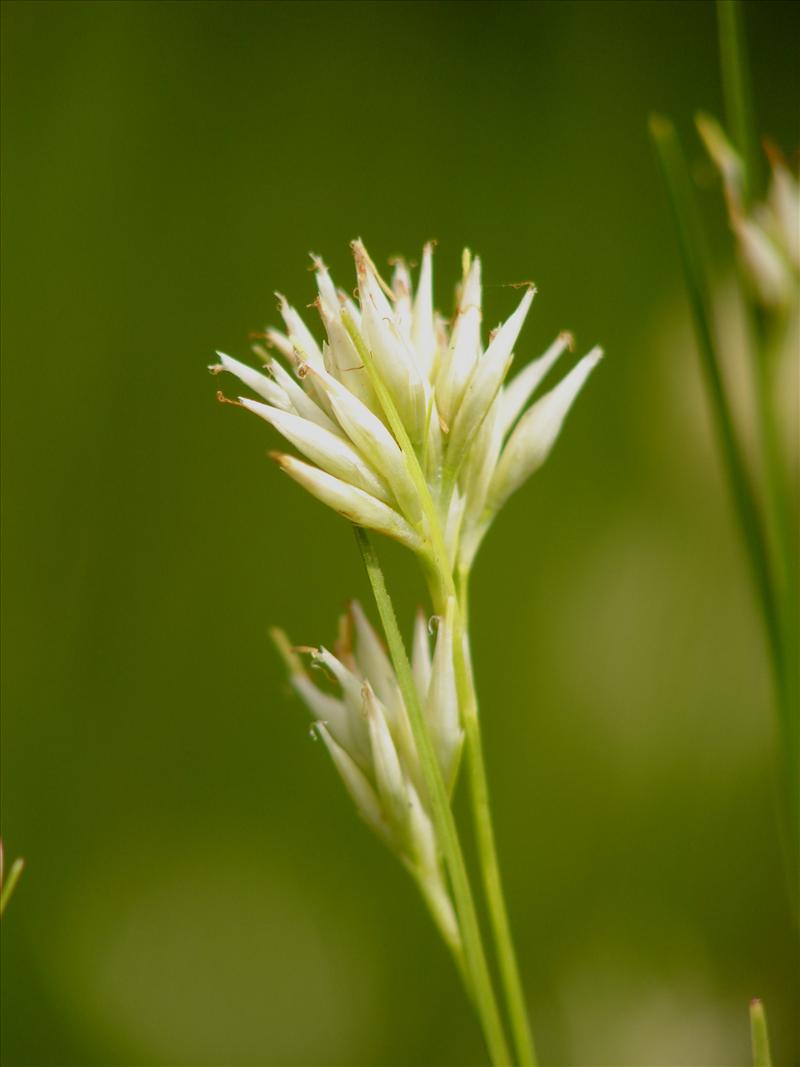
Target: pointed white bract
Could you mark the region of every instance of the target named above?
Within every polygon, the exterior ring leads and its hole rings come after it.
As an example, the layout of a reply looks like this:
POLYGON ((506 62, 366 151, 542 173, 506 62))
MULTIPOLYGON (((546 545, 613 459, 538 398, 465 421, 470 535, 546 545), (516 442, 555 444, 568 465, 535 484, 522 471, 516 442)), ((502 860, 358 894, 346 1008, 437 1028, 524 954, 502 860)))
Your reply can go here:
MULTIPOLYGON (((442 868, 440 851, 422 786, 418 758, 407 711, 391 664, 381 641, 358 603, 354 601, 341 621, 333 653, 324 648, 295 650, 281 631, 273 631, 273 639, 288 668, 291 685, 306 706, 361 817, 387 843, 418 880, 441 925, 452 935, 456 926, 442 868), (312 671, 305 667, 299 652, 309 653, 312 671)), ((456 605, 451 600, 446 618, 439 620, 433 656, 426 621, 419 616, 414 635, 414 676, 421 708, 428 721, 443 776, 452 789, 457 772, 463 736, 459 715, 453 655, 453 617, 456 605)))
POLYGON ((327 473, 290 455, 275 453, 274 457, 284 471, 313 495, 354 524, 376 530, 402 543, 416 551, 421 551, 423 547, 421 538, 403 517, 396 511, 357 487, 327 473))
POLYGON ((526 411, 517 424, 504 448, 491 481, 487 498, 487 508, 495 513, 513 492, 521 486, 545 461, 556 440, 566 415, 587 377, 602 355, 602 351, 597 347, 580 361, 570 373, 526 411))
POLYGON ((285 390, 272 379, 249 366, 236 360, 222 352, 216 352, 221 362, 209 366, 209 370, 215 375, 226 371, 234 375, 246 386, 274 407, 284 411, 293 411, 293 406, 285 390))
MULTIPOLYGON (((314 303, 322 326, 319 338, 296 309, 279 295, 279 308, 285 331, 266 330, 267 343, 283 358, 285 365, 265 352, 267 375, 225 355, 210 369, 232 373, 261 399, 241 399, 241 404, 264 419, 311 462, 280 456, 281 467, 315 496, 352 521, 397 539, 430 561, 442 543, 452 569, 468 568, 501 503, 544 461, 557 437, 563 418, 599 354, 597 348, 540 401, 523 413, 540 383, 571 344, 571 336, 562 333, 544 354, 506 381, 535 291, 530 283, 512 315, 493 332, 485 351, 481 339, 481 261, 465 251, 455 317, 450 327, 435 311, 433 299, 433 249, 425 245, 415 291, 410 270, 401 260, 395 264, 390 285, 381 278, 362 242, 354 241, 358 305, 336 287, 320 258, 312 257, 318 293, 314 303)), ((774 192, 774 218, 791 215, 791 192, 785 183, 774 192)), ((765 258, 764 250, 751 240, 753 257, 765 258)))
POLYGON ((466 250, 463 257, 464 276, 460 287, 458 308, 452 331, 439 353, 436 393, 438 410, 446 425, 451 426, 455 420, 461 398, 480 355, 481 344, 480 333, 482 317, 481 302, 481 266, 479 258, 472 259, 466 250))
POLYGON ((447 451, 448 469, 457 472, 462 462, 466 459, 473 436, 485 418, 505 378, 511 362, 513 348, 536 291, 531 287, 526 293, 518 309, 497 332, 483 356, 475 365, 457 412, 448 441, 447 451))
POLYGON ((343 438, 299 416, 241 396, 240 404, 257 414, 272 425, 303 454, 323 470, 360 489, 386 504, 394 505, 394 498, 387 484, 366 461, 361 453, 343 438))

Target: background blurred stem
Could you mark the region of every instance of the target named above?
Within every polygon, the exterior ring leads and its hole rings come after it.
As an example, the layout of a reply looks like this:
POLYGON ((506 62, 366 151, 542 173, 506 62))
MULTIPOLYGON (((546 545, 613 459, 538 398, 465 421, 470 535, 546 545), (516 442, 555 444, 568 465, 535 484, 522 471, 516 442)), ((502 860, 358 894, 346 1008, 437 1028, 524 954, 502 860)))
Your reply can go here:
POLYGON ((719 44, 725 106, 728 128, 734 143, 744 162, 744 195, 746 204, 759 195, 762 188, 761 179, 761 156, 754 118, 753 95, 751 90, 746 49, 744 45, 744 27, 741 0, 717 0, 717 13, 719 44))
MULTIPOLYGON (((756 414, 764 476, 764 494, 768 511, 776 563, 774 569, 775 583, 779 591, 780 606, 783 613, 783 625, 791 628, 785 635, 787 658, 791 658, 795 646, 791 636, 793 618, 797 611, 796 580, 797 572, 787 474, 783 469, 782 455, 775 408, 775 383, 773 374, 777 353, 770 326, 761 310, 748 299, 748 307, 751 323, 750 353, 756 393, 756 414)), ((746 287, 746 280, 741 278, 742 287, 746 287)))
POLYGON ((770 1051, 767 1024, 762 1001, 756 998, 751 1001, 750 1008, 750 1020, 753 1063, 754 1067, 772 1067, 772 1061, 770 1051))
POLYGON ((770 651, 778 677, 783 677, 783 653, 778 614, 775 602, 762 524, 741 451, 736 438, 732 417, 723 386, 721 369, 712 324, 711 302, 708 290, 704 248, 687 169, 673 124, 663 116, 651 116, 650 131, 676 227, 681 259, 701 361, 707 385, 712 413, 721 448, 767 631, 770 651))
MULTIPOLYGON (((784 471, 775 407, 774 365, 785 325, 781 310, 764 310, 755 299, 738 257, 739 279, 750 324, 748 349, 756 396, 756 416, 763 476, 763 495, 767 526, 765 552, 772 550, 772 577, 782 654, 782 671, 776 679, 776 693, 782 725, 782 738, 789 796, 789 860, 792 895, 796 901, 797 850, 800 845, 800 784, 798 777, 800 710, 798 703, 797 651, 799 598, 797 559, 797 541, 789 497, 788 472, 784 471)), ((719 43, 727 125, 743 164, 742 182, 745 211, 762 193, 762 154, 756 130, 754 100, 749 74, 741 0, 717 0, 719 43)))
POLYGON ((798 848, 800 844, 800 780, 798 776, 800 709, 798 705, 797 649, 798 629, 798 596, 796 538, 788 492, 788 475, 784 472, 776 417, 773 372, 775 354, 771 350, 768 325, 761 310, 750 301, 749 308, 752 323, 750 353, 756 396, 756 415, 763 475, 763 494, 774 563, 772 571, 782 650, 783 674, 775 679, 776 696, 782 728, 782 775, 786 776, 790 808, 781 817, 788 820, 788 861, 791 879, 790 890, 796 908, 798 848))
MULTIPOLYGON (((655 115, 650 119, 650 130, 674 218, 683 270, 713 417, 762 612, 773 675, 781 749, 779 775, 784 800, 782 817, 793 908, 797 913, 796 886, 800 792, 798 785, 796 685, 794 681, 795 661, 791 621, 795 608, 789 604, 771 566, 767 536, 737 437, 722 378, 721 365, 713 328, 713 316, 701 229, 688 171, 672 122, 655 115)), ((760 361, 757 369, 759 420, 767 439, 768 463, 778 463, 771 443, 772 425, 771 398, 760 361)), ((768 509, 774 507, 767 484, 768 509)), ((764 482, 774 482, 774 468, 764 482)))

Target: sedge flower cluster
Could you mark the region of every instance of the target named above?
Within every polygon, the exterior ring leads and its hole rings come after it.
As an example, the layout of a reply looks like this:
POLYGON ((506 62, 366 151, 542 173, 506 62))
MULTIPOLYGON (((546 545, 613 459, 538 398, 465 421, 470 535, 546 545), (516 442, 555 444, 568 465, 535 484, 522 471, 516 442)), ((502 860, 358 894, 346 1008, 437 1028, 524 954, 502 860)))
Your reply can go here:
MULTIPOLYGON (((272 636, 286 664, 293 689, 307 707, 360 816, 402 861, 419 885, 435 919, 447 942, 456 948, 459 942, 458 928, 445 878, 409 716, 395 672, 381 641, 358 602, 354 601, 340 621, 338 637, 332 652, 323 647, 293 647, 282 630, 274 630, 272 636), (308 671, 300 655, 308 654, 313 671, 308 671)), ((463 742, 453 661, 453 601, 445 618, 438 618, 435 646, 431 653, 428 622, 420 611, 417 616, 412 646, 413 684, 431 734, 440 771, 452 790, 463 742)))
POLYGON ((441 933, 457 959, 471 990, 480 989, 481 1014, 498 1053, 504 1058, 491 1005, 492 996, 454 826, 449 822, 447 793, 455 784, 464 733, 474 752, 477 720, 465 617, 466 581, 479 545, 504 503, 544 462, 558 437, 564 418, 602 352, 593 348, 557 384, 531 403, 535 392, 573 340, 562 332, 542 355, 509 379, 515 349, 536 290, 525 282, 517 307, 482 343, 481 262, 465 251, 452 321, 446 321, 434 308, 432 245, 425 246, 415 286, 405 262, 395 264, 390 285, 382 279, 360 240, 353 243, 357 280, 356 300, 336 288, 324 263, 313 256, 317 293, 314 303, 325 336, 320 339, 282 295, 278 297, 284 330, 267 329, 265 346, 254 346, 263 366, 258 370, 221 352, 212 372, 233 374, 253 395, 233 401, 265 420, 301 454, 272 453, 283 470, 313 495, 356 525, 388 535, 413 550, 422 562, 439 623, 432 653, 424 616, 417 618, 410 666, 393 646, 392 661, 356 602, 342 621, 334 649, 294 647, 280 630, 272 632, 294 689, 307 707, 360 816, 393 851, 416 880, 441 933))
POLYGON ((450 569, 468 571, 483 537, 503 504, 547 458, 570 406, 602 352, 595 347, 558 383, 530 406, 531 396, 572 341, 568 333, 558 336, 544 354, 507 381, 518 339, 536 290, 526 283, 518 307, 482 344, 481 260, 465 252, 454 317, 450 324, 433 308, 432 245, 425 246, 416 288, 406 265, 398 261, 389 286, 380 276, 361 241, 353 242, 358 285, 356 302, 336 288, 324 264, 315 256, 316 307, 326 337, 320 342, 297 311, 279 296, 285 330, 266 330, 270 349, 255 347, 265 366, 261 372, 221 352, 212 372, 231 372, 259 398, 241 397, 239 403, 269 423, 303 455, 273 454, 284 471, 319 499, 356 524, 389 535, 429 560, 439 532, 450 569))
POLYGON ((800 182, 777 150, 768 146, 771 172, 766 198, 748 207, 744 193, 745 169, 743 161, 718 123, 706 114, 697 118, 697 127, 709 154, 722 177, 730 226, 735 236, 741 265, 757 300, 769 312, 784 312, 797 302, 800 285, 800 182))

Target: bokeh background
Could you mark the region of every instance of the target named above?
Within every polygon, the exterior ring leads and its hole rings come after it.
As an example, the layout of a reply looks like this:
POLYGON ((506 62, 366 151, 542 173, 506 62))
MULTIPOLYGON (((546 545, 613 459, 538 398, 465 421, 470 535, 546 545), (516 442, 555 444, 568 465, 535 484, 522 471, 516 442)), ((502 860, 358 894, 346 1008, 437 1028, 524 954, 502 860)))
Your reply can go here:
MULTIPOLYGON (((245 357, 249 332, 277 320, 273 289, 302 307, 314 297, 306 252, 316 250, 350 286, 349 239, 362 235, 378 263, 437 238, 437 302, 449 308, 464 243, 484 257, 487 324, 508 313, 514 300, 505 283, 533 277, 540 288, 519 355, 537 355, 561 327, 573 329, 581 352, 599 340, 607 352, 547 466, 509 506, 483 549, 474 589, 474 641, 500 847, 542 1062, 567 1065, 728 1065, 749 1063, 747 1005, 753 994, 766 999, 778 1064, 797 1063, 797 959, 772 807, 772 716, 761 633, 706 418, 670 222, 644 129, 652 109, 675 115, 695 161, 694 109, 722 112, 713 5, 708 2, 112 2, 3 3, 3 681, 2 829, 9 855, 25 854, 28 869, 3 921, 2 1057, 6 1065, 457 1065, 482 1063, 481 1035, 409 880, 362 826, 286 685, 265 631, 280 622, 298 642, 329 641, 344 600, 369 594, 349 527, 277 473, 264 456, 277 440, 263 424, 217 404, 205 367, 217 347, 245 357)), ((798 144, 797 6, 764 1, 745 7, 761 128, 790 151, 798 144)), ((404 553, 385 548, 384 558, 406 622, 423 592, 404 553)), ((721 260, 729 251, 716 190, 702 194, 721 260)))

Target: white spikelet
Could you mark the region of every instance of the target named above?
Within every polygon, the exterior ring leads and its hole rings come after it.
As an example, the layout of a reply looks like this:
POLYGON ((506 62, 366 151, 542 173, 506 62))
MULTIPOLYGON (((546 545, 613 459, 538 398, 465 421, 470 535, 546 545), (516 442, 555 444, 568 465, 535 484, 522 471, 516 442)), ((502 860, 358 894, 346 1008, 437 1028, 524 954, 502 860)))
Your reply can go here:
POLYGON ((356 525, 373 529, 401 542, 416 551, 421 551, 423 547, 422 539, 399 513, 365 492, 317 468, 286 454, 273 453, 273 457, 288 475, 324 503, 356 525))
MULTIPOLYGON (((319 313, 323 337, 318 339, 301 314, 279 294, 283 330, 267 329, 266 337, 279 359, 257 347, 266 364, 266 375, 225 355, 212 371, 228 370, 253 391, 258 400, 241 398, 241 405, 270 422, 308 461, 280 460, 285 470, 311 493, 350 520, 407 544, 428 564, 446 558, 452 567, 467 570, 502 501, 542 462, 555 438, 550 429, 564 417, 559 406, 585 370, 585 365, 525 414, 530 398, 571 342, 569 334, 560 334, 547 351, 508 380, 511 361, 517 357, 521 330, 536 291, 528 282, 518 306, 482 347, 482 261, 465 249, 454 320, 450 324, 436 311, 433 298, 433 244, 424 245, 416 285, 406 261, 395 260, 389 285, 381 276, 362 241, 352 242, 357 282, 357 300, 336 285, 320 256, 311 255, 317 291, 313 304, 319 313)), ((739 243, 773 303, 780 300, 784 280, 766 235, 785 230, 796 200, 791 178, 776 170, 767 218, 756 233, 743 224, 739 243)))
POLYGON ((556 386, 532 406, 519 421, 502 453, 488 493, 488 505, 491 511, 497 511, 507 499, 545 461, 557 438, 566 415, 589 374, 602 356, 602 349, 595 348, 556 386))

